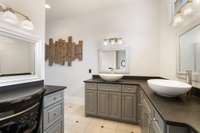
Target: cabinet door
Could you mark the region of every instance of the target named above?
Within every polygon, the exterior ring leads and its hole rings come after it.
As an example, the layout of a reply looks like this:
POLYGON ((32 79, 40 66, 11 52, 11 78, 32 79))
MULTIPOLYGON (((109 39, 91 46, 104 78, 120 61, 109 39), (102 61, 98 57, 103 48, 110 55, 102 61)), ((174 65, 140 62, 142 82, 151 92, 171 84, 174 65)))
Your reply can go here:
POLYGON ((142 126, 141 124, 142 128, 142 133, 150 133, 151 119, 151 110, 149 106, 145 100, 143 100, 142 103, 142 126))
POLYGON ((97 91, 86 91, 85 98, 85 111, 86 115, 96 115, 97 113, 97 91))
POLYGON ((136 95, 138 95, 137 98, 137 121, 141 126, 142 124, 142 103, 143 95, 143 91, 141 90, 137 92, 139 93, 136 95))
POLYGON ((119 119, 120 121, 121 117, 121 93, 118 93, 110 92, 109 97, 109 117, 115 119, 119 119))
POLYGON ((160 129, 159 124, 158 126, 157 121, 152 121, 150 128, 150 133, 163 133, 160 129))
POLYGON ((132 122, 136 122, 136 102, 137 104, 136 98, 136 94, 131 94, 123 93, 122 96, 122 120, 132 122))
POLYGON ((190 133, 190 131, 188 127, 184 127, 169 125, 167 125, 167 133, 190 133))
POLYGON ((108 117, 109 115, 109 92, 99 91, 98 94, 98 114, 97 112, 98 116, 103 117, 108 117))

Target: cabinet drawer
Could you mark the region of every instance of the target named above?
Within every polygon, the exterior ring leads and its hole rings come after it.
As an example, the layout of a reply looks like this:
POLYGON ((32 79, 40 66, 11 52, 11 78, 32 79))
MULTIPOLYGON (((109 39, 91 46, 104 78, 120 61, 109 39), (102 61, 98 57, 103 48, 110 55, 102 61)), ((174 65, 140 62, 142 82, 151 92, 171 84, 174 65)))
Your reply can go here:
POLYGON ((65 133, 63 132, 64 128, 63 125, 63 121, 57 121, 57 122, 47 129, 44 133, 65 133))
POLYGON ((129 93, 136 93, 137 91, 138 86, 134 85, 123 85, 122 88, 122 92, 129 93))
POLYGON ((61 91, 59 92, 58 92, 48 95, 44 97, 44 107, 47 107, 58 102, 63 100, 64 98, 64 93, 65 92, 61 91))
POLYGON ((61 118, 64 117, 63 114, 63 103, 60 103, 54 106, 50 106, 50 107, 45 109, 44 112, 44 117, 43 115, 44 119, 43 117, 44 121, 44 126, 45 130, 47 128, 61 118))
POLYGON ((86 83, 85 85, 85 89, 88 90, 97 90, 97 84, 95 83, 86 83))
POLYGON ((115 84, 98 84, 98 90, 103 91, 108 91, 121 92, 121 85, 115 84))

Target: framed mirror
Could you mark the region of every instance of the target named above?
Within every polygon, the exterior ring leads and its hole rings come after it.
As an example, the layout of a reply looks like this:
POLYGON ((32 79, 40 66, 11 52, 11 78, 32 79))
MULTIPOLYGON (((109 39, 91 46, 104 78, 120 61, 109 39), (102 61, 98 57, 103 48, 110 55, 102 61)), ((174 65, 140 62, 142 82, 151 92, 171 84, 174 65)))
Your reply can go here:
POLYGON ((5 76, 27 75, 31 75, 35 74, 35 47, 36 47, 34 43, 29 42, 15 38, 3 35, 0 35, 0 77, 5 76))
POLYGON ((178 57, 177 69, 178 77, 181 78, 185 79, 184 76, 184 75, 187 70, 191 70, 193 74, 193 81, 196 82, 200 82, 200 25, 198 25, 194 27, 181 34, 179 37, 178 57))
POLYGON ((37 36, 33 34, 18 28, 6 23, 4 23, 0 21, 0 87, 3 86, 29 82, 41 80, 45 79, 44 78, 44 43, 37 36))
POLYGON ((99 61, 99 72, 102 73, 128 73, 128 50, 126 49, 100 49, 98 53, 99 61))

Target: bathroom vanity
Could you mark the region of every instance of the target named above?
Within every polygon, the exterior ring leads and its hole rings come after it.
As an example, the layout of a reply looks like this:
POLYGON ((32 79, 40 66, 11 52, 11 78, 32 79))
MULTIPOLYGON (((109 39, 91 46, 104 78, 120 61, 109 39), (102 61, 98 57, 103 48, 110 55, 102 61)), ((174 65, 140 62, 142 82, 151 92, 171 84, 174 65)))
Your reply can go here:
POLYGON ((64 133, 64 91, 62 91, 66 88, 62 86, 46 86, 44 87, 46 91, 45 94, 43 101, 43 113, 42 118, 43 116, 42 129, 43 133, 64 133))
POLYGON ((142 128, 142 133, 200 133, 200 118, 199 114, 200 108, 200 99, 196 97, 189 97, 191 98, 184 97, 168 99, 155 95, 152 91, 148 86, 146 80, 142 79, 123 79, 119 81, 111 82, 106 82, 99 78, 93 78, 93 79, 85 81, 85 112, 86 116, 100 117, 101 118, 114 120, 136 124, 140 124, 142 128))
POLYGON ((67 87, 61 86, 44 86, 42 81, 35 81, 37 82, 32 82, 21 84, 0 87, 0 132, 5 132, 3 131, 15 133, 22 132, 32 132, 36 133, 39 129, 41 133, 64 133, 64 89, 67 87), (15 131, 16 128, 16 132, 15 131))

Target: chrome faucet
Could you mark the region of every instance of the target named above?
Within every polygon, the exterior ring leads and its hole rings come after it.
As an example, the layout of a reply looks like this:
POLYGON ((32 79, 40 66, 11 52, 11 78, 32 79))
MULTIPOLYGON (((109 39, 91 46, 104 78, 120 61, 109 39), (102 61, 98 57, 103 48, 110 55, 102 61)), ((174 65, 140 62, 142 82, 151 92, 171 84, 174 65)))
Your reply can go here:
POLYGON ((112 74, 114 72, 114 68, 110 67, 108 68, 111 72, 112 74))
POLYGON ((186 70, 186 80, 188 84, 192 85, 192 70, 186 70))

